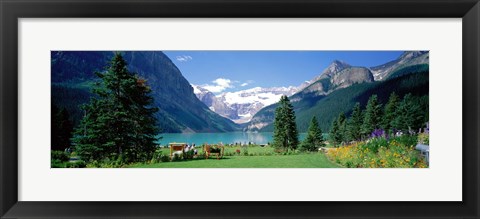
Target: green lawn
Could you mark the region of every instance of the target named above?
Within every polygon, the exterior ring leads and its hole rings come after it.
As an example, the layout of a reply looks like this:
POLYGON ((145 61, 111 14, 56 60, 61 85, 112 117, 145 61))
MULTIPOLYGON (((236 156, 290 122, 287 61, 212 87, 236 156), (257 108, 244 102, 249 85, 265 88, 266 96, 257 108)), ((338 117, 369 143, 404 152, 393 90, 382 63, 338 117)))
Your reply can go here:
POLYGON ((342 167, 329 161, 323 153, 313 153, 311 154, 289 155, 256 156, 224 156, 222 159, 218 160, 214 158, 207 159, 198 159, 174 162, 165 162, 153 164, 135 164, 128 167, 135 168, 339 168, 342 167))

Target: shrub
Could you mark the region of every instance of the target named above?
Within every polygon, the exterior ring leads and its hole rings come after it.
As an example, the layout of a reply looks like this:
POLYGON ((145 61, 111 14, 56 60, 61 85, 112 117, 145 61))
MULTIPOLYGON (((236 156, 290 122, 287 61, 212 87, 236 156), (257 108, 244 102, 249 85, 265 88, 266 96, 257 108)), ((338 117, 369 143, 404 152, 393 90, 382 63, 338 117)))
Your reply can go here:
POLYGON ((417 143, 418 140, 416 135, 404 135, 394 138, 396 141, 405 146, 410 147, 414 147, 417 143))
POLYGON ((54 159, 56 160, 51 160, 51 168, 65 168, 65 163, 60 161, 61 160, 54 159))
POLYGON ((382 137, 378 138, 376 138, 370 139, 367 143, 359 145, 363 149, 367 148, 375 153, 377 153, 379 148, 382 147, 387 147, 388 145, 388 143, 386 139, 382 137))
POLYGON ((57 160, 61 162, 65 162, 69 161, 69 156, 66 152, 60 151, 51 151, 51 160, 57 160))
POLYGON ((87 168, 96 168, 100 167, 100 165, 98 161, 95 160, 86 164, 87 168))
POLYGON ((225 156, 234 156, 235 154, 235 153, 227 151, 227 152, 224 153, 225 156))
POLYGON ((170 161, 170 157, 167 155, 161 155, 160 161, 163 162, 169 162, 170 161))
POLYGON ((188 150, 190 151, 187 151, 183 153, 183 157, 185 160, 189 160, 193 159, 194 155, 194 151, 192 150, 188 150))
POLYGON ((274 152, 280 154, 284 154, 285 152, 286 151, 282 148, 276 148, 275 147, 274 152))
POLYGON ((157 163, 161 161, 161 156, 162 158, 163 152, 159 149, 158 149, 153 153, 151 163, 157 163))
POLYGON ((80 160, 81 161, 71 162, 64 163, 66 164, 65 167, 68 168, 84 168, 86 167, 86 163, 85 162, 80 160))
POLYGON ((429 145, 429 134, 427 133, 422 133, 418 135, 418 143, 422 144, 429 145))
POLYGON ((86 167, 89 168, 116 168, 123 167, 124 165, 123 163, 118 161, 119 160, 112 161, 108 159, 103 159, 105 160, 99 161, 95 160, 91 162, 86 164, 86 167))
POLYGON ((173 154, 173 155, 172 161, 181 161, 182 159, 182 155, 177 154, 173 154))
POLYGON ((61 151, 51 151, 51 168, 63 168, 67 167, 68 162, 70 158, 68 154, 68 153, 61 151))

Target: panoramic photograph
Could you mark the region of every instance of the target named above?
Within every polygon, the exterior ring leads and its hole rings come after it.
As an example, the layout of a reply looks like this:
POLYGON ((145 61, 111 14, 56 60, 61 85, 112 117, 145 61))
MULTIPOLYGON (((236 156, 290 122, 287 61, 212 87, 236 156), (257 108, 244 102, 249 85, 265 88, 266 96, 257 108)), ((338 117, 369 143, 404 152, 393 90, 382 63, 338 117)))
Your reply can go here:
POLYGON ((51 51, 51 168, 429 168, 429 51, 217 51, 51 51))

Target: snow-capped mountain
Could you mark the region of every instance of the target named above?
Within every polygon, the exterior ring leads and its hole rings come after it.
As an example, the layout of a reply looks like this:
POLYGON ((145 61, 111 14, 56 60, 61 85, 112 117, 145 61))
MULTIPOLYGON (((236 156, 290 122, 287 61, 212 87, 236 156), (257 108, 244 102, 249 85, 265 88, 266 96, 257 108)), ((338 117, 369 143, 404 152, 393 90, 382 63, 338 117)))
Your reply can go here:
POLYGON ((298 88, 293 86, 287 87, 281 87, 263 88, 259 87, 233 92, 226 92, 216 95, 204 88, 198 85, 192 85, 194 92, 200 100, 204 103, 213 111, 237 123, 244 123, 249 121, 258 111, 264 107, 278 102, 281 96, 284 95, 290 96, 297 92, 298 88))
POLYGON ((194 93, 197 97, 202 102, 209 107, 209 109, 224 117, 228 118, 233 121, 239 119, 238 113, 233 108, 229 106, 223 101, 215 96, 215 94, 204 88, 200 86, 191 84, 194 90, 194 93))

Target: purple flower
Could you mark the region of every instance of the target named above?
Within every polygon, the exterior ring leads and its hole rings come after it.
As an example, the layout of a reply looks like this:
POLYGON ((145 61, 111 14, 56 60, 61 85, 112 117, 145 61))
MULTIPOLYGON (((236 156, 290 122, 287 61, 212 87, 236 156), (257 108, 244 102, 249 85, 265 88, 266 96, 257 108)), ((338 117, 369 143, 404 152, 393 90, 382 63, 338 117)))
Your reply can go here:
POLYGON ((382 129, 376 129, 371 133, 371 137, 374 138, 383 137, 385 135, 385 131, 382 129))

